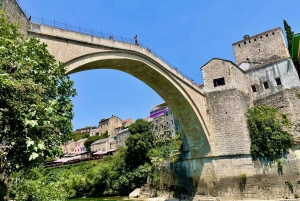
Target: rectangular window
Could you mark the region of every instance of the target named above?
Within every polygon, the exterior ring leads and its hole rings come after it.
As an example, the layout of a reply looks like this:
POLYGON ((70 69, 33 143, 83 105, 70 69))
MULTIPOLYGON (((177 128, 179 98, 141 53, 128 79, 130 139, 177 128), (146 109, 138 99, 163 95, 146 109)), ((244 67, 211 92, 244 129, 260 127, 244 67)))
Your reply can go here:
POLYGON ((215 87, 223 85, 225 85, 225 80, 223 76, 222 78, 216 79, 213 80, 214 86, 215 87))
POLYGON ((269 82, 264 82, 263 84, 265 89, 268 89, 269 88, 268 83, 269 82))
POLYGON ((251 86, 253 92, 257 92, 256 86, 254 85, 251 86))
POLYGON ((280 78, 275 78, 275 79, 277 86, 283 85, 281 83, 281 82, 280 78))

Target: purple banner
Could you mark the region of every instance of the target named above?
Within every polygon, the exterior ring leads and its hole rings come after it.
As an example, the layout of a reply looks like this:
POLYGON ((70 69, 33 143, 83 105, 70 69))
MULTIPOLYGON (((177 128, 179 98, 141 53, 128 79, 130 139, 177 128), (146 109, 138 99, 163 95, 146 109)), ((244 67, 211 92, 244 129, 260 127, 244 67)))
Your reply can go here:
POLYGON ((167 112, 169 111, 169 107, 166 106, 166 107, 161 108, 157 110, 153 111, 150 112, 150 118, 155 118, 162 115, 167 112))

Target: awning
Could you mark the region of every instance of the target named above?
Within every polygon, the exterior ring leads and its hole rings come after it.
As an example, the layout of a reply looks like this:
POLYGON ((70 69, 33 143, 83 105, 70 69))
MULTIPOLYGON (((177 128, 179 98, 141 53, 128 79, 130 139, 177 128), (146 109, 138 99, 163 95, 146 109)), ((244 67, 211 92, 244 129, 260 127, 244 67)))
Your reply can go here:
POLYGON ((116 149, 111 149, 107 151, 107 153, 112 152, 116 151, 114 150, 116 149))
POLYGON ((94 153, 93 155, 104 155, 108 152, 100 151, 102 150, 99 151, 94 153))
POLYGON ((57 160, 53 162, 59 163, 63 163, 74 160, 78 159, 82 159, 81 158, 80 154, 79 156, 64 158, 62 158, 58 160, 57 160))

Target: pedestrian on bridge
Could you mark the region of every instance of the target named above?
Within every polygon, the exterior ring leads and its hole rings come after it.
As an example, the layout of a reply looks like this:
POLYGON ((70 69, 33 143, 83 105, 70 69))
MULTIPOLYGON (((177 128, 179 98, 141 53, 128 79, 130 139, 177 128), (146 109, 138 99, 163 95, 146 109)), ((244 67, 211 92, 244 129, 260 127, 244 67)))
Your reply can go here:
POLYGON ((134 37, 135 45, 138 45, 138 39, 136 34, 134 37))

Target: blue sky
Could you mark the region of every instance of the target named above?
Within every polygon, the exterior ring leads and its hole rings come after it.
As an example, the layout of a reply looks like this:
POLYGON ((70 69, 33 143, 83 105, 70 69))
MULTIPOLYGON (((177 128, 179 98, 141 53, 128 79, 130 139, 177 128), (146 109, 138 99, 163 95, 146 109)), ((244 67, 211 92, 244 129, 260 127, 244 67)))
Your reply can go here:
MULTIPOLYGON (((235 61, 231 44, 240 40, 247 34, 251 36, 270 29, 283 26, 284 19, 289 23, 295 33, 300 33, 299 12, 300 0, 250 0, 189 0, 185 1, 179 0, 151 0, 146 1, 138 0, 51 0, 18 0, 28 15, 66 23, 71 25, 95 30, 114 35, 133 38, 136 33, 140 42, 148 46, 169 62, 198 83, 203 83, 200 67, 212 58, 216 57, 235 61)), ((116 115, 122 119, 131 118, 135 119, 147 117, 152 107, 164 101, 149 87, 142 82, 130 75, 122 72, 111 70, 94 70, 72 74, 70 79, 74 80, 78 95, 73 101, 75 116, 73 120, 74 129, 92 125, 97 125, 100 119, 116 115)))

